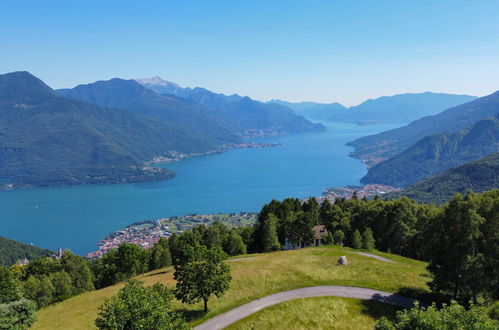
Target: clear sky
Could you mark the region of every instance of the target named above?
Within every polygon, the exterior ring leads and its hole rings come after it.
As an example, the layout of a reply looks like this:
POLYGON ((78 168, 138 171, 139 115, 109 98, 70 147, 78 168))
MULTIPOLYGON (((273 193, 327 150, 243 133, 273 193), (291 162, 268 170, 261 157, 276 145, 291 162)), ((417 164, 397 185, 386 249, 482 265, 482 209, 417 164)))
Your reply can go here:
POLYGON ((229 94, 236 93, 262 100, 277 98, 293 101, 339 102, 350 105, 375 97, 399 93, 428 91, 472 94, 482 96, 499 89, 499 0, 404 0, 284 1, 234 0, 118 1, 98 0, 30 1, 0 1, 0 73, 21 70, 30 71, 54 88, 72 87, 78 84, 117 77, 134 78, 157 76, 184 86, 202 86, 214 91, 229 94))

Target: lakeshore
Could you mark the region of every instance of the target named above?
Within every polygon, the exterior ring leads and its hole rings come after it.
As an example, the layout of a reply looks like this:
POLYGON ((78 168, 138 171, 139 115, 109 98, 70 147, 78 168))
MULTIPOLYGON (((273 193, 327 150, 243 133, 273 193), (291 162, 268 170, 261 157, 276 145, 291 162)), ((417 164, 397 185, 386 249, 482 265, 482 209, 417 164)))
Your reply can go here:
POLYGON ((206 214, 250 212, 258 212, 262 205, 273 199, 283 199, 287 197, 304 198, 321 195, 326 187, 340 187, 357 184, 366 171, 366 167, 359 160, 347 156, 351 150, 346 143, 356 138, 392 128, 388 125, 374 126, 360 126, 347 124, 327 123, 329 130, 324 132, 278 136, 255 139, 255 143, 272 143, 281 145, 273 148, 254 148, 232 149, 220 154, 188 158, 165 164, 157 164, 158 168, 164 166, 177 174, 172 180, 147 183, 103 184, 58 187, 41 187, 0 191, 0 211, 3 216, 0 220, 1 235, 23 242, 54 250, 60 247, 84 255, 95 250, 97 242, 107 235, 138 221, 184 215, 191 213, 206 214))

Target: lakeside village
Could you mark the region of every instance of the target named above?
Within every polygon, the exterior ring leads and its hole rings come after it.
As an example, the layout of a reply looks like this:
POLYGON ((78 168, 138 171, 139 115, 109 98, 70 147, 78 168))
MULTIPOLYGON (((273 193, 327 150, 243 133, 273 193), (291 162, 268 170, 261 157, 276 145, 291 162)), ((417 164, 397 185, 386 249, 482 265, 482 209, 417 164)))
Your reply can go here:
MULTIPOLYGON (((242 212, 227 214, 207 214, 203 215, 191 214, 153 220, 147 220, 135 223, 111 234, 97 243, 98 250, 87 254, 87 258, 99 258, 111 249, 117 248, 121 243, 129 243, 138 245, 145 249, 152 247, 162 237, 167 238, 173 233, 179 233, 201 224, 208 225, 215 221, 220 221, 229 226, 246 226, 251 225, 257 220, 257 213, 242 212)), ((372 198, 377 195, 382 195, 389 192, 400 190, 390 186, 374 184, 375 185, 357 186, 351 186, 336 188, 327 188, 324 193, 316 198, 320 203, 325 199, 334 202, 335 199, 344 198, 351 199, 355 193, 358 198, 372 198)))
POLYGON ((111 249, 118 248, 120 244, 125 243, 135 244, 145 249, 152 247, 161 237, 168 238, 173 233, 180 233, 202 224, 208 225, 216 221, 220 221, 230 227, 251 225, 256 221, 257 213, 240 212, 242 213, 218 214, 211 214, 199 215, 194 213, 183 216, 176 216, 168 218, 141 221, 130 225, 109 235, 97 244, 98 250, 87 254, 87 258, 99 258, 111 249))
POLYGON ((225 144, 220 146, 213 150, 205 152, 199 153, 191 153, 187 154, 174 151, 169 152, 166 156, 161 156, 155 157, 149 162, 145 165, 156 164, 167 163, 179 161, 183 159, 209 155, 218 154, 225 152, 231 149, 238 149, 245 148, 250 149, 265 148, 276 147, 282 145, 278 143, 270 143, 248 142, 237 144, 225 144))

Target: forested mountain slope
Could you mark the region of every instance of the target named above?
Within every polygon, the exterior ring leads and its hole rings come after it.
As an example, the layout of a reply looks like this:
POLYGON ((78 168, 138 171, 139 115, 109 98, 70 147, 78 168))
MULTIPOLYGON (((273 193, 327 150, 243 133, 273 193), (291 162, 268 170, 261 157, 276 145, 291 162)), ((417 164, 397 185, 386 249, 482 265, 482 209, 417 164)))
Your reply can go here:
POLYGON ((195 134, 175 124, 162 120, 126 111, 107 108, 57 95, 39 79, 26 72, 16 72, 0 75, 0 177, 4 186, 58 185, 88 183, 105 183, 146 181, 164 179, 172 177, 173 173, 165 169, 143 167, 144 163, 157 156, 169 155, 172 151, 187 153, 211 151, 217 144, 203 136, 195 134))
POLYGON ((377 183, 395 186, 406 186, 439 173, 449 168, 457 166, 467 162, 475 160, 492 153, 499 151, 499 114, 498 116, 479 121, 470 128, 451 134, 442 134, 425 137, 403 152, 376 165, 369 169, 368 173, 361 179, 361 183, 377 183))
POLYGON ((125 80, 116 78, 106 81, 100 81, 90 84, 77 86, 72 89, 65 89, 57 90, 58 93, 64 96, 103 106, 126 110, 156 117, 180 126, 194 136, 198 136, 208 142, 215 144, 237 143, 241 140, 228 128, 229 124, 222 118, 220 113, 213 111, 207 111, 202 107, 190 101, 176 97, 160 95, 142 86, 133 80, 125 80))
POLYGON ((414 184, 398 192, 385 195, 388 198, 398 198, 402 196, 406 196, 423 203, 435 203, 440 204, 448 201, 457 192, 464 194, 467 190, 471 189, 475 192, 482 192, 493 189, 499 188, 499 153, 495 153, 479 159, 450 169, 438 175, 414 184))
POLYGON ((39 248, 35 246, 23 243, 6 238, 0 236, 0 266, 9 266, 15 264, 19 260, 26 258, 29 260, 35 259, 42 256, 47 256, 53 253, 52 251, 44 249, 39 248))
POLYGON ((355 147, 355 151, 350 154, 354 157, 362 159, 370 165, 374 165, 403 151, 424 137, 431 135, 446 133, 453 133, 465 128, 471 126, 480 120, 497 115, 499 112, 499 91, 492 94, 475 100, 446 110, 434 116, 428 116, 415 121, 406 126, 377 134, 360 138, 348 143, 348 145, 355 147))

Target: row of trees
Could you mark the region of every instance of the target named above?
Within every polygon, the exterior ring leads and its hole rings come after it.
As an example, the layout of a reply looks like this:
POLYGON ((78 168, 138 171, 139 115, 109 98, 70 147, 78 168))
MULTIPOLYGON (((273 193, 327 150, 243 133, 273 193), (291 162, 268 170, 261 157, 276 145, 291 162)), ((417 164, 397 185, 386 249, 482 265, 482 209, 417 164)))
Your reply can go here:
POLYGON ((249 245, 249 252, 264 252, 281 249, 288 241, 299 247, 313 242, 313 225, 324 224, 332 235, 327 239, 337 244, 345 244, 354 248, 376 249, 422 260, 429 261, 429 269, 433 276, 433 280, 430 284, 433 292, 440 296, 466 303, 471 300, 476 302, 479 298, 494 299, 499 298, 499 196, 499 190, 495 189, 481 194, 469 192, 465 195, 456 194, 450 202, 440 207, 434 205, 420 204, 407 198, 385 201, 377 198, 373 200, 341 199, 332 204, 327 200, 320 204, 313 198, 302 203, 296 199, 274 200, 263 207, 255 224, 249 245))

